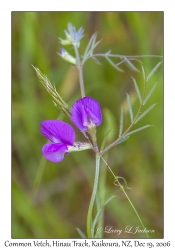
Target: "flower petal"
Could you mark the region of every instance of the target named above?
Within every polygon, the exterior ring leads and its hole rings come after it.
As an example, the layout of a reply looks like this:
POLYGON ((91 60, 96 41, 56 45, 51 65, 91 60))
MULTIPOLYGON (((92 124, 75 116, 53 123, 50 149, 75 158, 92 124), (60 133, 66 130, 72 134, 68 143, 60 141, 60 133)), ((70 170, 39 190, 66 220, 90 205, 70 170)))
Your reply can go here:
POLYGON ((98 102, 92 98, 90 97, 85 97, 75 102, 75 103, 72 108, 72 116, 71 118, 74 123, 79 129, 83 131, 87 130, 89 121, 93 122, 96 126, 100 125, 102 121, 102 115, 100 106, 98 102))
POLYGON ((83 131, 87 130, 87 126, 84 123, 86 116, 84 108, 82 104, 81 98, 80 100, 79 100, 73 105, 72 110, 72 115, 71 119, 74 124, 82 131, 83 131))
POLYGON ((41 123, 42 128, 41 129, 42 134, 52 142, 54 143, 58 143, 61 142, 68 145, 73 145, 73 144, 75 140, 75 132, 73 128, 67 123, 57 120, 46 120, 41 123))
POLYGON ((50 161, 55 162, 61 162, 64 158, 64 154, 65 154, 67 149, 68 149, 66 145, 61 143, 52 143, 50 144, 45 144, 42 149, 42 152, 45 158, 50 161))

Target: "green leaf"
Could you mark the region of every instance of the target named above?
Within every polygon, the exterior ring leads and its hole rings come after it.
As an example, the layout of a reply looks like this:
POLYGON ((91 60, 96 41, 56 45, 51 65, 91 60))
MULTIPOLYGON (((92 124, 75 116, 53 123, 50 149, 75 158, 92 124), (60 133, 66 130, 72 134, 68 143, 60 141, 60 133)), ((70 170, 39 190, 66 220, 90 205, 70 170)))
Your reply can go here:
POLYGON ((142 74, 143 72, 144 84, 146 81, 146 75, 144 67, 142 63, 141 62, 142 74))
POLYGON ((152 70, 149 74, 146 79, 148 81, 150 78, 152 76, 162 63, 162 61, 158 63, 152 70))
POLYGON ((153 125, 147 125, 142 127, 141 127, 126 134, 126 136, 127 136, 140 131, 149 127, 153 125))
POLYGON ((157 103, 152 105, 146 110, 136 119, 135 124, 140 120, 151 110, 157 105, 157 103))
POLYGON ((91 55, 92 55, 93 51, 101 41, 100 39, 99 41, 94 44, 91 48, 87 54, 88 56, 91 55))
POLYGON ((98 58, 93 57, 91 58, 94 59, 98 65, 102 65, 102 62, 101 64, 99 60, 96 59, 98 58))
POLYGON ((129 66, 135 71, 140 72, 135 66, 127 57, 123 57, 129 66))
POLYGON ((111 54, 111 50, 110 50, 106 52, 105 55, 107 56, 111 54))
POLYGON ((97 35, 97 32, 95 32, 91 37, 89 42, 86 48, 85 53, 86 54, 89 50, 93 43, 94 44, 95 43, 97 35))
POLYGON ((116 64, 107 56, 105 56, 106 60, 116 69, 121 72, 123 72, 125 71, 116 66, 116 64))
MULTIPOLYGON (((95 227, 101 215, 102 209, 114 198, 118 196, 114 195, 110 197, 100 209, 97 213, 93 222, 92 229, 92 235, 94 235, 95 227)), ((98 233, 98 232, 99 231, 95 232, 98 233)))
POLYGON ((105 135, 105 136, 101 144, 101 148, 100 150, 101 152, 104 148, 107 140, 107 138, 112 129, 110 129, 105 135))
POLYGON ((101 215, 102 210, 102 206, 99 211, 97 213, 94 219, 92 227, 92 235, 94 235, 95 227, 101 215))
POLYGON ((90 57, 93 53, 93 51, 101 41, 101 40, 97 42, 96 43, 97 32, 93 34, 87 46, 83 57, 82 64, 83 64, 89 55, 90 57))
POLYGON ((117 145, 129 139, 129 136, 126 136, 125 134, 125 136, 116 142, 115 145, 117 145))
POLYGON ((93 41, 96 40, 97 34, 98 33, 94 33, 91 37, 88 44, 84 53, 83 59, 83 61, 86 56, 87 58, 87 54, 90 48, 93 41))
POLYGON ((127 97, 128 107, 129 107, 129 111, 131 122, 132 123, 134 118, 133 113, 131 102, 130 97, 126 92, 127 97))
POLYGON ((101 41, 101 40, 96 43, 97 33, 96 31, 94 39, 93 38, 91 48, 94 48, 95 45, 101 41))
POLYGON ((131 76, 132 80, 133 80, 136 91, 139 98, 140 103, 141 105, 142 99, 142 98, 139 88, 135 79, 131 76))
POLYGON ((124 111, 123 113, 123 108, 121 105, 121 110, 120 119, 120 123, 119 134, 119 138, 122 134, 123 130, 123 119, 124 121, 123 115, 124 111))
POLYGON ((150 91, 147 95, 144 100, 144 104, 143 102, 144 105, 150 97, 154 91, 157 85, 157 81, 153 86, 150 91))
POLYGON ((82 238, 87 238, 84 233, 83 233, 81 229, 77 228, 76 229, 82 238))
POLYGON ((104 206, 106 206, 112 199, 117 197, 118 196, 114 195, 109 198, 108 199, 105 203, 104 206))

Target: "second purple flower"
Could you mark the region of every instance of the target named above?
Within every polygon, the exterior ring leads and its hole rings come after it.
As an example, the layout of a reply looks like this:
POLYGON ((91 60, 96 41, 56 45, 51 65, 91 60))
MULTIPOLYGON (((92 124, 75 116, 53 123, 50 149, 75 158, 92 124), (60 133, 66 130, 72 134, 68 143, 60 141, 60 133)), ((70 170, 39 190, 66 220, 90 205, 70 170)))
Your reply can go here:
POLYGON ((102 121, 102 115, 100 105, 97 101, 90 97, 84 97, 75 102, 72 108, 72 114, 71 119, 76 126, 82 131, 84 131, 88 130, 89 127, 96 126, 100 125, 102 121))

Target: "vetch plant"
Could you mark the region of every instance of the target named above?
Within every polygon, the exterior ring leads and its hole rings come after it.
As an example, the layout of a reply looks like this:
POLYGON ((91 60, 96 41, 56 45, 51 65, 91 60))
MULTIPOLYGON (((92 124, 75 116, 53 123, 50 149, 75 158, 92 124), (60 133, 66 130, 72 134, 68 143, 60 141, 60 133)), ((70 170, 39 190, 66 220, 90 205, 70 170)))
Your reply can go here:
MULTIPOLYGON (((142 109, 152 94, 156 87, 156 82, 147 93, 147 82, 163 62, 159 62, 147 76, 143 64, 140 60, 140 58, 147 57, 153 57, 162 58, 161 56, 151 55, 147 55, 131 56, 111 54, 111 51, 101 54, 95 54, 94 50, 101 41, 96 42, 97 32, 92 36, 85 50, 84 54, 80 56, 79 51, 80 41, 83 37, 84 28, 80 28, 77 32, 73 25, 69 23, 68 26, 68 30, 65 30, 65 39, 59 38, 60 43, 64 46, 68 45, 73 46, 76 56, 70 55, 62 46, 60 50, 59 56, 65 60, 76 66, 79 74, 79 79, 81 95, 81 98, 75 102, 71 108, 68 105, 57 92, 55 86, 51 84, 47 77, 41 73, 39 69, 33 66, 41 82, 52 97, 55 106, 69 118, 70 122, 76 126, 83 134, 85 138, 86 142, 75 142, 75 132, 72 126, 65 122, 58 120, 46 120, 41 123, 41 132, 50 142, 46 144, 42 147, 42 153, 47 160, 54 162, 60 162, 64 159, 64 155, 67 155, 71 152, 90 149, 94 151, 96 162, 94 185, 87 215, 87 234, 83 233, 79 227, 77 230, 83 238, 103 238, 103 230, 95 231, 97 224, 101 226, 103 217, 104 206, 116 196, 112 196, 105 202, 101 202, 98 193, 98 188, 101 158, 114 177, 114 185, 117 185, 121 189, 134 211, 144 230, 145 227, 137 211, 126 192, 127 187, 127 182, 124 177, 119 177, 113 172, 108 163, 104 160, 103 155, 113 147, 129 139, 130 135, 152 126, 150 125, 146 125, 132 130, 132 127, 136 124, 150 111, 154 108, 156 104, 153 104, 142 111, 142 109), (89 96, 86 96, 85 91, 83 75, 83 66, 88 59, 92 58, 99 64, 98 57, 104 57, 117 71, 123 71, 123 69, 118 66, 126 62, 133 70, 139 72, 141 71, 143 75, 143 91, 141 92, 136 80, 132 76, 132 79, 139 102, 139 106, 136 113, 134 114, 130 96, 127 92, 126 97, 130 118, 130 123, 127 129, 124 130, 124 110, 122 106, 121 107, 119 123, 119 136, 109 145, 105 147, 108 135, 110 131, 107 132, 100 148, 98 144, 96 135, 97 131, 97 127, 101 124, 103 119, 100 104, 98 101, 89 96), (95 200, 97 205, 96 216, 93 215, 95 200), (131 62, 136 61, 140 66, 140 70, 131 62), (116 64, 111 58, 119 58, 120 61, 116 64)), ((145 236, 149 237, 147 232, 145 236)))

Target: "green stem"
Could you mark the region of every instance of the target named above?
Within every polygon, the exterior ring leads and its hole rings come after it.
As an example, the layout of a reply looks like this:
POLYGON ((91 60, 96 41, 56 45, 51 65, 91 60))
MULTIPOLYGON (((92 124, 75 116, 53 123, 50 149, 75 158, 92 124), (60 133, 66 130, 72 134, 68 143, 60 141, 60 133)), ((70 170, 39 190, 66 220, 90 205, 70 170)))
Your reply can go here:
POLYGON ((155 58, 163 58, 163 56, 155 55, 129 55, 131 56, 125 55, 113 54, 107 53, 109 54, 105 53, 103 54, 93 54, 87 57, 84 61, 84 62, 91 58, 96 57, 106 57, 106 56, 110 57, 119 58, 121 59, 122 57, 131 58, 146 58, 144 57, 148 58, 146 57, 155 58))
POLYGON ((87 234, 88 238, 93 238, 92 232, 91 228, 92 230, 92 214, 95 200, 97 191, 99 177, 100 167, 100 157, 98 153, 96 155, 96 166, 95 177, 93 190, 89 206, 87 217, 87 234))
POLYGON ((79 74, 79 78, 80 86, 81 96, 84 97, 85 95, 84 83, 83 78, 82 66, 79 53, 77 46, 76 45, 74 46, 76 57, 76 65, 78 69, 79 74))
MULTIPOLYGON (((101 210, 101 214, 98 221, 98 229, 99 227, 103 228, 104 226, 104 206, 101 205, 104 204, 105 204, 105 193, 106 189, 105 188, 107 169, 105 165, 103 164, 101 164, 100 176, 99 185, 99 195, 100 201, 101 207, 100 205, 101 210)), ((104 238, 103 235, 103 230, 99 230, 98 233, 98 238, 104 238)))
MULTIPOLYGON (((131 201, 128 196, 123 187, 119 182, 120 181, 116 181, 119 183, 121 189, 124 193, 129 202, 133 209, 141 224, 144 230, 144 228, 145 228, 143 223, 139 215, 131 201)), ((147 237, 148 239, 149 237, 146 231, 145 233, 147 237)))
MULTIPOLYGON (((116 177, 112 170, 108 164, 102 156, 100 156, 110 171, 114 177, 118 184, 120 188, 124 193, 129 202, 133 209, 143 228, 143 229, 145 228, 143 223, 137 211, 131 201, 124 189, 124 188, 120 183, 117 177, 117 175, 116 177)), ((147 233, 146 231, 145 233, 147 237, 148 239, 149 237, 147 233)))

